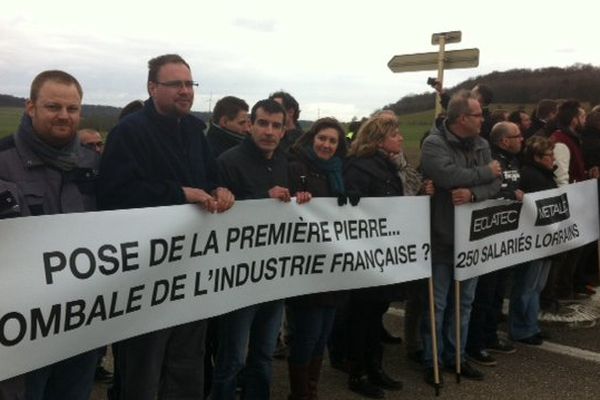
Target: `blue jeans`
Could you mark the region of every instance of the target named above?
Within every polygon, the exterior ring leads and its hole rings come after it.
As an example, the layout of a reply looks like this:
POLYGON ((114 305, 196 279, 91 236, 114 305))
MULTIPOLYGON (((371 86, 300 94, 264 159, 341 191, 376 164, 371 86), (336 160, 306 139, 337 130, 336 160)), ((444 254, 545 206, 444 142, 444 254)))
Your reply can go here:
POLYGON ((88 400, 91 394, 94 383, 94 375, 98 353, 96 349, 83 353, 70 358, 30 372, 25 375, 26 396, 26 400, 88 400))
MULTIPOLYGON (((445 365, 455 365, 456 349, 456 320, 454 310, 455 306, 454 291, 455 283, 453 277, 453 264, 433 264, 432 269, 432 276, 434 287, 434 293, 436 328, 438 348, 438 361, 445 365)), ((478 279, 474 278, 460 282, 460 321, 461 337, 460 348, 461 362, 464 361, 470 314, 478 279)), ((424 354, 423 355, 424 367, 433 367, 433 350, 430 317, 429 318, 429 299, 426 303, 426 308, 421 327, 424 354)))
POLYGON ((518 340, 530 337, 540 332, 538 321, 538 316, 540 309, 540 294, 544 287, 551 267, 551 259, 539 259, 515 267, 513 275, 513 284, 510 296, 509 319, 509 334, 513 340, 518 340))
POLYGON ((272 359, 281 325, 283 310, 283 300, 251 306, 220 316, 218 320, 218 347, 213 376, 213 380, 210 399, 215 400, 234 400, 238 373, 243 369, 243 398, 247 400, 256 399, 268 400, 270 396, 270 387, 272 371, 272 359))
POLYGON ((293 309, 292 318, 293 318, 294 330, 291 340, 289 362, 296 364, 305 364, 309 363, 311 359, 323 357, 324 350, 330 334, 335 316, 336 307, 312 306, 303 307, 301 306, 289 306, 293 309))

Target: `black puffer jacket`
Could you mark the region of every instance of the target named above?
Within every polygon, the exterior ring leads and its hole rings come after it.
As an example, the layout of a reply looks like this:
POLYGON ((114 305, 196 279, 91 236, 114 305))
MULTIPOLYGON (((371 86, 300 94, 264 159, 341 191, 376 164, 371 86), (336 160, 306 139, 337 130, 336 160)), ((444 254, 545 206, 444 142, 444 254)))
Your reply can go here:
POLYGON ((347 193, 356 192, 362 197, 372 197, 403 196, 403 190, 402 182, 397 174, 397 170, 395 165, 385 157, 383 153, 378 152, 370 157, 351 157, 348 159, 344 169, 344 179, 347 193))
POLYGON ((554 178, 554 172, 534 162, 525 162, 520 171, 521 178, 520 183, 520 187, 523 192, 528 193, 551 189, 558 188, 554 178))
MULTIPOLYGON (((367 157, 351 157, 348 159, 344 169, 344 180, 347 193, 357 193, 362 197, 378 197, 399 196, 403 196, 403 187, 401 179, 397 174, 396 166, 381 152, 377 152, 373 156, 367 157)), ((361 301, 372 302, 387 302, 398 299, 401 295, 401 290, 399 285, 384 286, 353 290, 351 294, 353 298, 357 298, 361 301)))

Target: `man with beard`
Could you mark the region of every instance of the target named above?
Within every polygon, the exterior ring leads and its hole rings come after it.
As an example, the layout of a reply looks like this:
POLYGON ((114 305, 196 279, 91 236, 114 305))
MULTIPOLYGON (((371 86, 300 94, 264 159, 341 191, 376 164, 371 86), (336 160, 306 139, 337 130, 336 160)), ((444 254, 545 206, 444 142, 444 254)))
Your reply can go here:
MULTIPOLYGON (((585 166, 581 142, 581 136, 586 120, 586 113, 579 102, 575 100, 567 100, 559 106, 556 118, 558 129, 549 137, 555 142, 554 153, 556 168, 555 173, 555 181, 559 187, 570 183, 579 182, 589 178, 585 166)), ((560 315, 562 311, 559 305, 563 302, 570 302, 578 299, 574 290, 574 277, 583 252, 581 247, 554 257, 546 285, 541 295, 542 308, 553 311, 560 315)))
MULTIPOLYGON (((226 189, 217 186, 217 166, 204 137, 205 123, 190 114, 197 83, 193 81, 189 65, 178 54, 168 54, 151 59, 148 64, 149 68, 147 86, 150 97, 145 103, 143 109, 123 118, 109 134, 101 164, 98 191, 99 205, 104 209, 120 209, 150 207, 195 203, 208 212, 222 212, 233 206, 234 196, 226 189)), ((187 399, 203 399, 203 370, 206 321, 201 320, 156 331, 119 342, 117 355, 119 390, 119 400, 187 399)))
POLYGON ((585 168, 580 135, 586 122, 586 113, 577 100, 567 100, 559 107, 557 117, 558 129, 551 135, 551 139, 555 142, 554 152, 557 168, 555 172, 556 182, 560 186, 575 182, 579 182, 587 179, 585 168))
MULTIPOLYGON (((0 141, 0 197, 3 201, 0 205, 0 218, 61 214, 91 211, 95 210, 94 182, 97 176, 98 157, 96 153, 81 146, 77 136, 77 129, 81 119, 82 88, 74 77, 64 71, 52 70, 43 72, 36 76, 31 85, 30 97, 26 104, 26 109, 17 132, 0 141)), ((94 373, 97 357, 97 350, 92 350, 46 366, 0 383, 0 399, 54 399, 87 400, 92 390, 94 373)))

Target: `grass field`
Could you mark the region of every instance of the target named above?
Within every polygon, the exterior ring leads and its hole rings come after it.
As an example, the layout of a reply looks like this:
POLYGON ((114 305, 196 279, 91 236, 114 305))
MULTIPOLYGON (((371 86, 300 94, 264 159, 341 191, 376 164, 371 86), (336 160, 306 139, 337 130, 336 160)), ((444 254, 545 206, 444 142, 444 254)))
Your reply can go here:
POLYGON ((11 107, 0 107, 0 138, 1 138, 15 132, 18 126, 21 117, 23 112, 23 108, 11 107))

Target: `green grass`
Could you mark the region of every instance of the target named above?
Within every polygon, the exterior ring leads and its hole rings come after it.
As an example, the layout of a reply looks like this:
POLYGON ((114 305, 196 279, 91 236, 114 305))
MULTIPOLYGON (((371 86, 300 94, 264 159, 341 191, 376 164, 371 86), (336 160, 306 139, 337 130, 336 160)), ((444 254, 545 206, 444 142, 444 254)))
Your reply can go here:
POLYGON ((420 157, 420 142, 426 131, 430 130, 433 124, 434 118, 434 110, 427 111, 416 113, 399 116, 400 129, 404 137, 404 151, 410 163, 414 166, 418 164, 420 157))
POLYGON ((12 107, 0 107, 0 138, 4 137, 15 132, 19 124, 22 115, 24 111, 24 108, 12 107))

